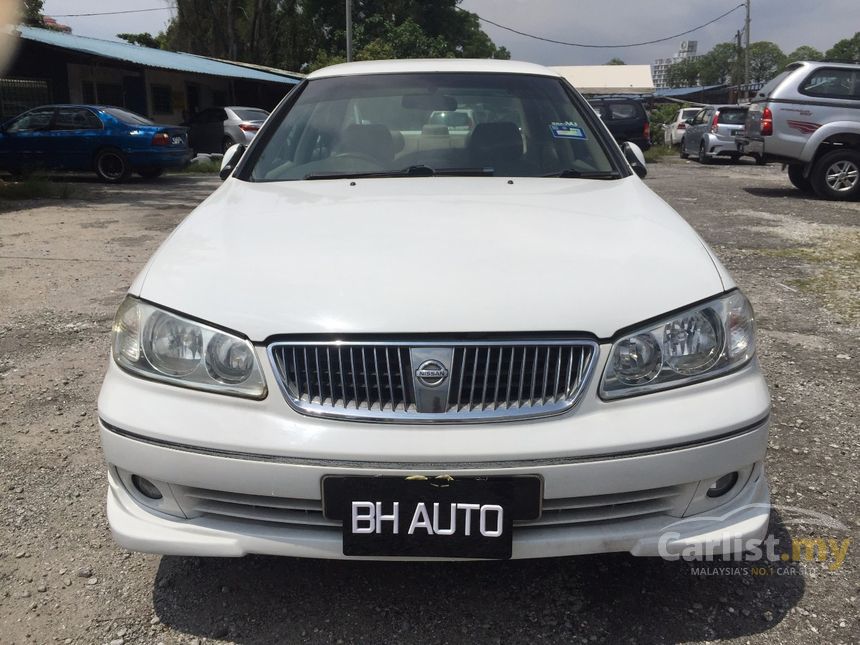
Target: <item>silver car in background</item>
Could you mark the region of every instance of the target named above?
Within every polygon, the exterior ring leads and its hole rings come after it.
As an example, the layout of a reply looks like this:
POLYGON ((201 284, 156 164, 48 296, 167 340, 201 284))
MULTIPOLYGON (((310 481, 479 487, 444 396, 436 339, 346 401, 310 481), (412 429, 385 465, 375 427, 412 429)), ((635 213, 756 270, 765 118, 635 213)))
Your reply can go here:
POLYGON ((744 133, 737 140, 738 150, 787 165, 789 179, 800 191, 813 192, 824 199, 843 200, 860 200, 860 64, 848 64, 817 62, 795 62, 760 89, 751 104, 744 133))
POLYGON ((707 163, 719 156, 729 157, 734 163, 742 156, 736 145, 735 136, 743 129, 748 110, 748 106, 730 105, 712 106, 701 108, 694 117, 686 120, 686 127, 680 145, 680 156, 685 159, 692 155, 697 156, 699 163, 707 163))
POLYGON ((225 151, 231 146, 238 143, 246 145, 250 143, 270 113, 260 108, 236 106, 226 106, 209 108, 203 110, 192 117, 188 125, 190 129, 189 134, 190 146, 197 153, 221 153, 225 151))

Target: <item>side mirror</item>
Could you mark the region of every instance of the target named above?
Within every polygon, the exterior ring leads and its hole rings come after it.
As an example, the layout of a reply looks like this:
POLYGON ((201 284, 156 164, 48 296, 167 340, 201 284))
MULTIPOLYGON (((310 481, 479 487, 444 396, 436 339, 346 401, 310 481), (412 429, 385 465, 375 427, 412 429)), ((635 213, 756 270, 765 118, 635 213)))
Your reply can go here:
POLYGON ((245 151, 246 147, 242 144, 235 144, 227 149, 222 158, 219 175, 222 180, 226 180, 232 173, 245 151))
POLYGON ((692 125, 694 120, 694 118, 688 118, 683 121, 688 125, 692 125))
POLYGON ((622 145, 622 150, 626 159, 635 173, 641 178, 644 178, 647 174, 647 169, 644 154, 640 147, 634 143, 626 141, 622 145))

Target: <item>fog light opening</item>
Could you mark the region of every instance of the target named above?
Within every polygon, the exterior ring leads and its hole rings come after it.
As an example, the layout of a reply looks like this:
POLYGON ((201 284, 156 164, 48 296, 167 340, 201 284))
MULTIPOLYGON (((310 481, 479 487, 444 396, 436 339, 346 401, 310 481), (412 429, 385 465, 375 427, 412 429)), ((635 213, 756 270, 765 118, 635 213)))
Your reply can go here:
POLYGON ((154 500, 162 499, 163 496, 157 486, 147 479, 136 475, 132 475, 131 480, 136 489, 143 495, 148 498, 154 500))
POLYGON ((721 497, 727 493, 734 487, 738 480, 738 472, 733 472, 722 476, 714 481, 710 486, 706 494, 708 497, 713 498, 721 497))

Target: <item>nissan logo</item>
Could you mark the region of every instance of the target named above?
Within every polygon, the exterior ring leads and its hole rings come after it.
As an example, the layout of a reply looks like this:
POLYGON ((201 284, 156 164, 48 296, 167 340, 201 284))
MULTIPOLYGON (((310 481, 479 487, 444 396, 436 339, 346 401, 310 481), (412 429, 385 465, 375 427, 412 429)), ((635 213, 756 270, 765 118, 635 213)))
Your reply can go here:
POLYGON ((415 372, 416 379, 423 385, 429 387, 434 387, 443 383, 447 378, 449 374, 448 370, 441 362, 434 360, 429 360, 422 363, 415 372))

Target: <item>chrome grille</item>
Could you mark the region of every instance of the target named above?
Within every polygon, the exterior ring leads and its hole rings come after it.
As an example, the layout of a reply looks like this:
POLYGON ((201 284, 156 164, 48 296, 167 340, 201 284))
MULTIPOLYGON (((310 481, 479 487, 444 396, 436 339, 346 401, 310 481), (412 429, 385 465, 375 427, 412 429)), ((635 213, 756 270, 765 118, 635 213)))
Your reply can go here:
POLYGON ((451 342, 444 341, 391 343, 339 341, 274 343, 268 348, 271 362, 283 394, 292 407, 305 414, 360 420, 375 420, 401 422, 444 422, 501 420, 557 414, 571 408, 579 398, 590 375, 597 355, 597 344, 587 340, 451 342), (443 384, 429 385, 417 377, 416 370, 428 353, 444 357, 439 362, 446 372, 443 384), (435 407, 430 409, 427 402, 431 398, 435 407))

